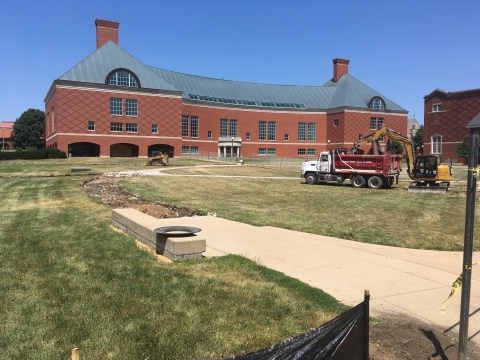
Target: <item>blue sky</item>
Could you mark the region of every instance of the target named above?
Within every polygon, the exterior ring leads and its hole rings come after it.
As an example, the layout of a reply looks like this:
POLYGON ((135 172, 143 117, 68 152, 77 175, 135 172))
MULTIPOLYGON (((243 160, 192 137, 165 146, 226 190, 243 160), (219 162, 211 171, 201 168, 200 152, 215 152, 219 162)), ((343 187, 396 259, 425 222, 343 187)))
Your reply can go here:
POLYGON ((349 73, 409 111, 409 118, 414 116, 423 124, 423 97, 438 88, 450 91, 480 88, 480 46, 478 24, 480 1, 423 0, 419 1, 340 1, 272 1, 180 1, 132 1, 72 0, 14 1, 2 0, 0 17, 0 67, 2 74, 0 85, 0 121, 13 121, 29 108, 44 109, 44 98, 54 79, 59 77, 95 50, 95 18, 119 21, 119 45, 146 65, 202 76, 249 82, 302 85, 322 85, 333 76, 332 59, 338 57, 350 59, 349 73))

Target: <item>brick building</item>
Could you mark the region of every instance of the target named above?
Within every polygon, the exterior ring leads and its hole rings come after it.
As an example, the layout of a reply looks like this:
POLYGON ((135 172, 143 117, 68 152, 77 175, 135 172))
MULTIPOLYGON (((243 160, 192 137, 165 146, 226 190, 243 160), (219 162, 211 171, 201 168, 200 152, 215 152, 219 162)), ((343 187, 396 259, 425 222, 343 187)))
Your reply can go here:
POLYGON ((60 149, 75 156, 150 156, 154 150, 163 150, 171 156, 206 154, 217 157, 264 155, 290 157, 317 156, 319 152, 329 148, 351 146, 353 142, 375 131, 382 123, 402 133, 407 131, 407 111, 347 73, 350 60, 333 59, 333 78, 321 86, 302 86, 259 84, 215 79, 180 73, 145 65, 118 46, 118 22, 96 19, 97 50, 53 82, 45 99, 47 147, 60 149))
POLYGON ((10 150, 14 149, 13 144, 11 139, 11 135, 13 128, 13 126, 14 122, 5 121, 1 121, 3 122, 0 122, 0 137, 1 135, 0 144, 0 150, 10 150))
POLYGON ((440 89, 437 89, 430 94, 424 97, 425 106, 424 125, 424 154, 432 153, 440 155, 443 162, 452 160, 463 163, 465 159, 458 157, 456 150, 457 145, 463 142, 464 137, 469 135, 470 131, 467 126, 480 112, 480 89, 476 89, 452 92, 447 92, 440 89))

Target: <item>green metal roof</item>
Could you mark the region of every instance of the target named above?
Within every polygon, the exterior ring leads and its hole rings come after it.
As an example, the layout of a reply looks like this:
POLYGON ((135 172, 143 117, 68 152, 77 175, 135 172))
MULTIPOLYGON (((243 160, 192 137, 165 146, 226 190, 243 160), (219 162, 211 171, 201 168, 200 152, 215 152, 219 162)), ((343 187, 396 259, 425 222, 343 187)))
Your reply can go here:
POLYGON ((337 82, 329 81, 322 86, 309 86, 287 85, 263 84, 216 79, 186 74, 153 67, 145 65, 114 43, 109 41, 63 75, 59 79, 86 83, 105 84, 106 78, 111 71, 120 68, 129 70, 139 78, 141 88, 174 91, 181 91, 184 99, 195 99, 192 101, 208 101, 229 103, 238 106, 249 105, 253 103, 260 106, 318 110, 327 110, 345 107, 361 109, 368 109, 371 98, 378 96, 384 100, 387 111, 408 112, 395 103, 348 74, 343 75, 337 82))

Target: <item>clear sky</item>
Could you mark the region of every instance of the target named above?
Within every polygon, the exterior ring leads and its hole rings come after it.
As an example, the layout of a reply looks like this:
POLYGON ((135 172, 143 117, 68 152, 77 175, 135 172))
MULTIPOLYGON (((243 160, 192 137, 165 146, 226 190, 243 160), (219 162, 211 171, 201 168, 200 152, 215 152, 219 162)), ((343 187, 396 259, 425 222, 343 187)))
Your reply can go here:
POLYGON ((437 88, 452 91, 480 88, 480 50, 479 29, 480 1, 421 0, 383 1, 271 0, 267 1, 199 0, 116 1, 96 0, 73 1, 69 0, 16 1, 0 0, 0 25, 0 121, 13 121, 29 108, 44 109, 44 99, 53 81, 59 77, 95 50, 95 18, 119 21, 119 45, 144 64, 175 71, 207 77, 250 82, 301 85, 322 85, 333 77, 332 59, 337 57, 350 59, 349 73, 407 110, 410 118, 414 116, 423 124, 423 97, 437 88))

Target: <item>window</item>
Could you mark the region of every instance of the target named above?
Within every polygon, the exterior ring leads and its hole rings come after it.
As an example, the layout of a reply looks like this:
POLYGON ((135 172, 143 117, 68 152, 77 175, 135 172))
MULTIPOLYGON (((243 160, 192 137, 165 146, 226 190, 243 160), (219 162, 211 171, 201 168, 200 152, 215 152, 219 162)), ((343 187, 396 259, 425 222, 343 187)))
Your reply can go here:
POLYGON ((308 141, 316 141, 316 123, 308 123, 308 141))
POLYGON ((261 155, 266 155, 266 148, 259 148, 258 154, 261 155))
POLYGON ((88 131, 95 131, 95 122, 93 121, 88 121, 88 131))
POLYGON ((370 120, 370 129, 372 130, 376 130, 376 118, 372 117, 370 120))
POLYGON ((334 121, 334 125, 336 128, 339 124, 339 121, 340 120, 336 119, 334 121))
POLYGON ((156 124, 152 124, 152 133, 157 134, 158 132, 158 125, 156 124))
POLYGON ((137 116, 137 100, 135 99, 126 99, 126 115, 129 116, 137 116))
POLYGON ((189 147, 187 146, 182 146, 182 154, 188 154, 189 152, 189 147))
POLYGON ((384 124, 384 118, 378 118, 377 125, 378 123, 378 129, 380 129, 384 124))
POLYGON ((370 103, 369 108, 374 109, 385 109, 385 104, 383 100, 379 97, 375 97, 371 99, 370 103))
POLYGON ((284 139, 285 141, 289 141, 289 134, 285 134, 284 139))
POLYGON ((298 141, 306 141, 306 123, 298 123, 298 141))
POLYGON ((211 139, 212 137, 212 131, 208 131, 208 138, 211 139))
POLYGON ((138 124, 136 123, 127 123, 126 126, 126 132, 135 133, 139 132, 138 131, 138 124))
POLYGON ((192 146, 191 149, 191 154, 198 154, 198 146, 192 146))
POLYGON ((302 156, 306 155, 306 149, 298 149, 297 154, 299 155, 297 156, 302 156))
POLYGON ((228 136, 228 119, 221 119, 220 122, 220 137, 223 138, 227 138, 228 136))
POLYGON ((230 120, 230 137, 237 137, 237 120, 230 120))
POLYGON ((411 125, 411 129, 414 130, 415 129, 415 125, 411 125))
POLYGON ((122 115, 123 112, 122 107, 122 99, 118 98, 110 98, 110 114, 113 115, 122 115))
POLYGON ((189 131, 189 116, 187 115, 182 115, 182 137, 188 137, 189 131))
POLYGON ((250 140, 250 133, 246 133, 246 140, 250 140))
POLYGON ((432 136, 432 154, 441 154, 441 143, 442 139, 440 135, 435 135, 437 136, 432 136))
POLYGON ((432 107, 432 112, 440 112, 442 111, 442 107, 441 104, 433 104, 432 107))
POLYGON ((193 138, 198 138, 198 116, 191 116, 191 125, 190 130, 192 139, 193 138))
POLYGON ((268 148, 268 155, 275 156, 276 154, 276 149, 274 148, 268 148))
POLYGON ((308 156, 315 156, 315 149, 308 149, 308 156))
POLYGON ((138 87, 138 83, 136 79, 133 75, 128 72, 124 71, 117 71, 110 76, 108 83, 110 85, 124 86, 133 87, 138 87))
POLYGON ((259 140, 266 140, 266 121, 259 121, 259 140))
POLYGON ((360 141, 363 140, 363 134, 359 134, 358 136, 358 140, 360 141))
POLYGON ((113 122, 111 124, 111 131, 114 132, 122 132, 123 130, 123 123, 113 122))
POLYGON ((276 123, 274 122, 268 122, 268 140, 271 141, 275 141, 276 139, 276 123))

